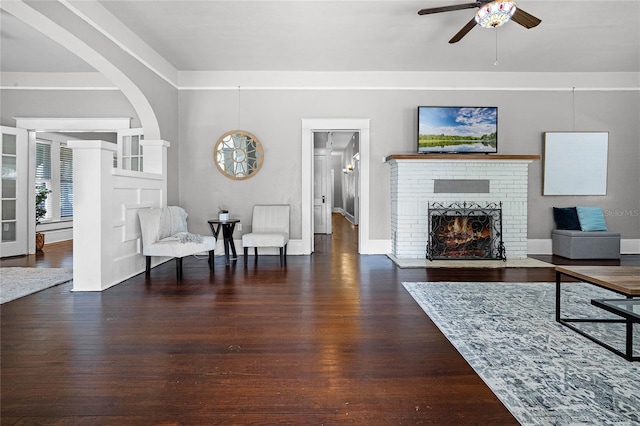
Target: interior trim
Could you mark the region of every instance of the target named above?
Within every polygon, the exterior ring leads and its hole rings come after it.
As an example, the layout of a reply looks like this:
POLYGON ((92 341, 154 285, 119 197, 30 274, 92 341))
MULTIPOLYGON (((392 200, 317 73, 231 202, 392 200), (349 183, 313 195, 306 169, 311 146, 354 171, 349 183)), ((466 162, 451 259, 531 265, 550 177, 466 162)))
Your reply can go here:
POLYGON ((302 254, 311 254, 313 250, 313 187, 313 131, 348 130, 360 133, 359 149, 360 153, 359 224, 358 249, 360 254, 377 254, 376 249, 371 246, 369 238, 369 220, 370 214, 369 175, 370 161, 369 157, 370 137, 370 119, 354 118, 322 118, 308 119, 302 118, 302 134, 301 138, 302 148, 301 164, 302 176, 302 196, 301 201, 302 223, 302 254))

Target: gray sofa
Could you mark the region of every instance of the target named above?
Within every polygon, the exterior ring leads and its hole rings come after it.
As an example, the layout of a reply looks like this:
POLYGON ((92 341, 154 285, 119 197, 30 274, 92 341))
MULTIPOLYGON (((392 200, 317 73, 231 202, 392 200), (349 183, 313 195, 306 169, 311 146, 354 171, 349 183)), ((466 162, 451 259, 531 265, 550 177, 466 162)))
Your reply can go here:
POLYGON ((552 231, 552 254, 571 259, 620 259, 620 233, 604 231, 594 231, 562 230, 556 229, 552 231))

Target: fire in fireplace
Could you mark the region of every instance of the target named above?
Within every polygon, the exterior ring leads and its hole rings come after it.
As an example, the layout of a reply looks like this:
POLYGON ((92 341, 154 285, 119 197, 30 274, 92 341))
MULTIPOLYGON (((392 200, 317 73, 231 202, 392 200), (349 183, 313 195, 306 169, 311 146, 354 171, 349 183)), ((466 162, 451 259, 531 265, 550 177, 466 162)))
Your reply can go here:
POLYGON ((428 260, 443 259, 498 260, 506 261, 506 255, 502 237, 502 203, 492 203, 482 206, 476 203, 463 202, 444 205, 438 203, 428 204, 428 223, 430 228, 428 235, 427 256, 428 260))

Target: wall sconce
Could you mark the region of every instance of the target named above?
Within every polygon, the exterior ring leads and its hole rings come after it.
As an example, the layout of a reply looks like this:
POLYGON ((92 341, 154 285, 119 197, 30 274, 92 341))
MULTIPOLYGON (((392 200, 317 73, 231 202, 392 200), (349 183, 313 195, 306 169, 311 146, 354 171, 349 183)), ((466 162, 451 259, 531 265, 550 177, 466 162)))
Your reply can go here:
POLYGON ((349 173, 353 172, 354 168, 352 164, 349 164, 343 169, 343 173, 349 173))

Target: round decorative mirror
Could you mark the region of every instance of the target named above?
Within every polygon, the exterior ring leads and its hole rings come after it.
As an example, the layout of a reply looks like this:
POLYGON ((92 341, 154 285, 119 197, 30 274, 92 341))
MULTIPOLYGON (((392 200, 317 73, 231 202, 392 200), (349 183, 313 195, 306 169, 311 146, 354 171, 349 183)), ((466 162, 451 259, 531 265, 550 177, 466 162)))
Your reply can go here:
POLYGON ((248 132, 241 130, 235 130, 226 133, 220 137, 215 146, 214 151, 214 157, 216 165, 219 171, 228 178, 236 180, 248 179, 257 173, 262 165, 264 156, 261 144, 255 136, 248 132))

